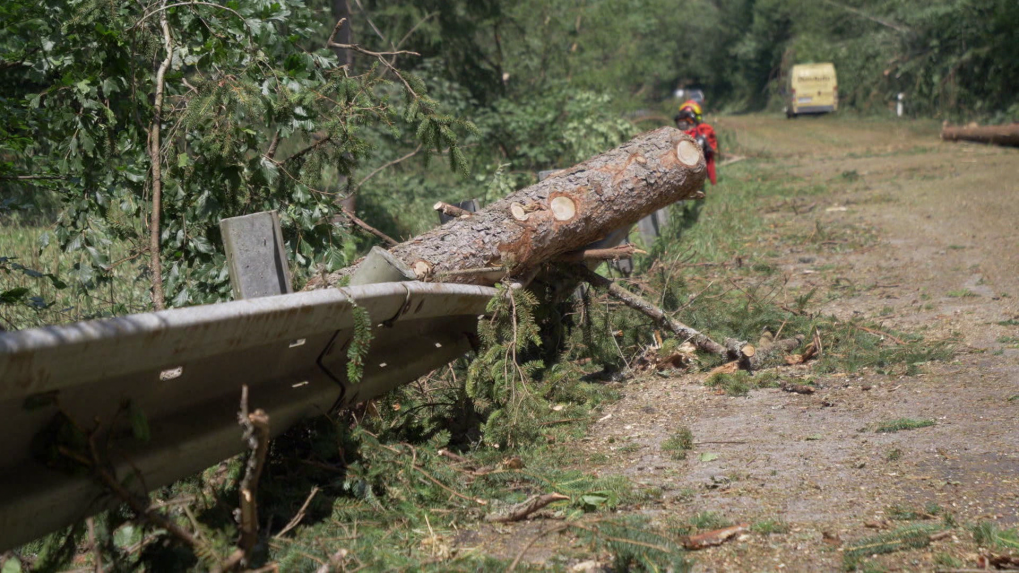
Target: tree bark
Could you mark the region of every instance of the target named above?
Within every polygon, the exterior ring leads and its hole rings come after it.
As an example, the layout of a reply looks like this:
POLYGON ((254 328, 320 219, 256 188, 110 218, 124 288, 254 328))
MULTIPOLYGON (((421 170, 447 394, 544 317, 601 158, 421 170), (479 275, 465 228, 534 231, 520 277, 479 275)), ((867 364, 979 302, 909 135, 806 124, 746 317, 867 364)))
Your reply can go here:
MULTIPOLYGON (((633 224, 646 215, 674 202, 696 196, 706 176, 705 162, 701 151, 691 138, 675 128, 665 127, 642 135, 623 145, 571 168, 559 171, 542 181, 508 196, 465 219, 456 219, 391 249, 391 253, 415 271, 419 280, 440 279, 444 281, 490 285, 506 275, 516 278, 533 277, 543 265, 563 254, 580 249, 615 230, 633 224), (497 273, 461 273, 462 269, 482 269, 500 266, 504 271, 497 273)), ((349 267, 324 278, 313 279, 307 288, 320 288, 334 284, 357 267, 349 267)))

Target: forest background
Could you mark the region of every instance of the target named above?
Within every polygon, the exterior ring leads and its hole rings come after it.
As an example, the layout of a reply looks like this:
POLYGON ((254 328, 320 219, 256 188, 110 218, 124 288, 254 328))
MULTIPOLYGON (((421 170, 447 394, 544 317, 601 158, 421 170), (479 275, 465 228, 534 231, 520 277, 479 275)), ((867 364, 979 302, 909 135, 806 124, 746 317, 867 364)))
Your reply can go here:
POLYGON ((1018 5, 1010 0, 710 0, 373 1, 369 0, 204 2, 12 1, 0 5, 0 213, 4 228, 0 247, 0 315, 6 329, 229 299, 229 283, 217 224, 221 218, 277 208, 299 287, 311 275, 345 266, 380 239, 350 226, 340 203, 389 236, 404 240, 434 225, 433 202, 478 198, 485 204, 534 181, 539 170, 572 165, 651 127, 670 123, 678 88, 703 88, 709 113, 781 109, 785 73, 795 63, 830 60, 837 65, 842 112, 888 117, 897 93, 905 93, 908 116, 1002 122, 1019 118, 1018 5))

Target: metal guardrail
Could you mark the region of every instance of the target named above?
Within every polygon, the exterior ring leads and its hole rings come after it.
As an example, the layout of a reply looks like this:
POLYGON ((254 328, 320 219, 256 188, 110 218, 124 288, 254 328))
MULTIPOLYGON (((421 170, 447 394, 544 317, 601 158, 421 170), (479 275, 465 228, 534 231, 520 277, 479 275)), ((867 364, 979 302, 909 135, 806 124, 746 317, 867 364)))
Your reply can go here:
POLYGON ((236 417, 242 385, 249 386, 249 406, 267 411, 275 435, 302 419, 374 397, 419 377, 467 352, 479 318, 496 289, 469 285, 399 282, 288 294, 0 334, 0 552, 118 504, 87 475, 76 475, 48 466, 40 447, 62 411, 86 429, 101 421, 113 465, 121 479, 133 473, 136 485, 150 490, 199 471, 244 450, 236 417), (347 350, 354 333, 353 304, 367 310, 375 327, 361 382, 353 384, 346 375, 347 350), (128 404, 144 413, 152 435, 146 442, 134 437, 124 407, 128 404))

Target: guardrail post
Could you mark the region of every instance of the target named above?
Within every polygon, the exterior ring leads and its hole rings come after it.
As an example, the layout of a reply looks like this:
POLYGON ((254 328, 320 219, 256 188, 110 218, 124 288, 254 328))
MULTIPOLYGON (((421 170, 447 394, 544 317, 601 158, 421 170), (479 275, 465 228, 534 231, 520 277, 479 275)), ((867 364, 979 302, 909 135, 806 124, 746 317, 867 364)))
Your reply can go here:
POLYGON ((387 251, 375 245, 353 274, 349 282, 349 286, 355 286, 378 283, 407 281, 416 279, 416 274, 411 268, 387 251))
POLYGON ((221 219, 220 226, 227 258, 234 299, 246 299, 292 293, 292 287, 278 215, 274 210, 243 216, 221 219))

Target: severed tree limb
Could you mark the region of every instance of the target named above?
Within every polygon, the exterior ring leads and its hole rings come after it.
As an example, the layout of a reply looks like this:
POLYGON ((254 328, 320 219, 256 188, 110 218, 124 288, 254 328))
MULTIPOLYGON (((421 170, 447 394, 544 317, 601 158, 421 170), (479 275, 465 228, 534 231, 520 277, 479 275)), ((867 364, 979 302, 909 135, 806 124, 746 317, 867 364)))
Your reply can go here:
POLYGON ((433 206, 434 210, 442 213, 450 217, 457 218, 469 218, 472 214, 471 212, 456 206, 440 201, 433 206))
POLYGON ((390 246, 394 246, 400 244, 394 239, 364 222, 347 209, 342 209, 342 212, 357 226, 386 242, 390 246))
POLYGON ((238 419, 240 424, 244 429, 244 439, 248 444, 250 451, 244 476, 239 486, 239 509, 234 513, 241 530, 241 535, 239 543, 240 563, 245 564, 249 562, 252 551, 257 543, 258 529, 258 518, 256 494, 258 483, 267 454, 269 439, 269 415, 257 408, 254 412, 248 413, 248 388, 245 384, 242 388, 242 395, 238 419))
POLYGON ((607 291, 609 295, 618 300, 627 306, 646 315, 662 327, 670 331, 678 337, 688 340, 700 350, 724 357, 729 357, 729 350, 702 333, 667 316, 662 309, 640 297, 618 286, 609 279, 597 274, 583 265, 575 264, 568 267, 566 271, 589 284, 596 289, 607 291))
POLYGON ((310 504, 313 499, 320 490, 317 486, 314 486, 306 499, 296 514, 291 520, 275 537, 275 539, 280 539, 287 533, 299 525, 303 519, 310 504))
POLYGON ((559 256, 556 260, 563 262, 571 262, 594 261, 617 260, 621 258, 627 258, 635 254, 646 254, 646 252, 631 244, 625 244, 619 246, 601 249, 588 249, 569 252, 559 256))
POLYGON ((485 517, 485 521, 502 523, 519 521, 527 517, 554 502, 571 499, 569 496, 557 493, 548 493, 550 494, 535 495, 520 503, 514 505, 501 512, 489 514, 485 517))

